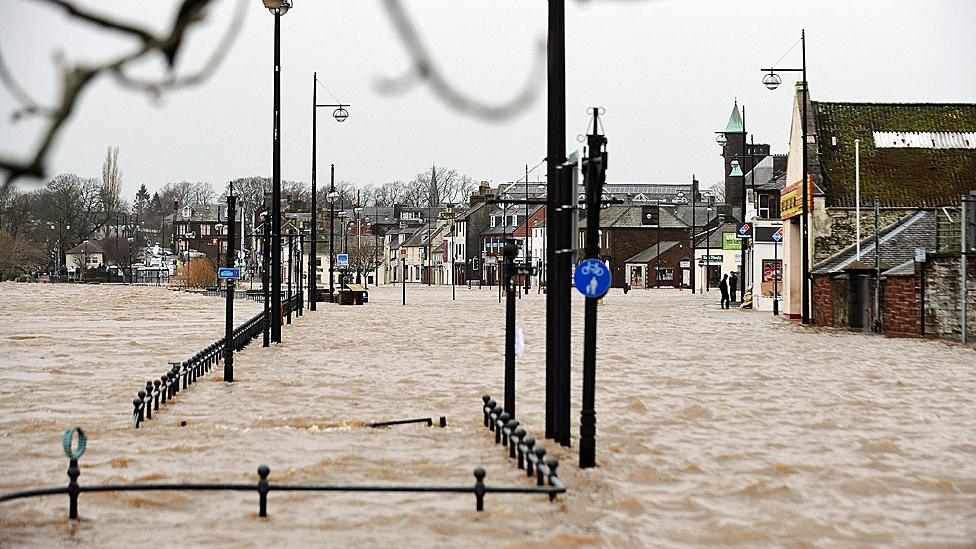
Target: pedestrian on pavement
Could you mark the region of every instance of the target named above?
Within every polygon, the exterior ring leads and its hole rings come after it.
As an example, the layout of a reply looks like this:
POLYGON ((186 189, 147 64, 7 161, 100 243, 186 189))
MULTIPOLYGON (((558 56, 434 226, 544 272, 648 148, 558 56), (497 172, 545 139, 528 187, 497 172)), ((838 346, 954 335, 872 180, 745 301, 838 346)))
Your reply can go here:
POLYGON ((729 287, 729 279, 728 274, 724 274, 719 286, 721 294, 721 309, 728 309, 730 304, 729 287))
POLYGON ((729 282, 729 287, 730 301, 735 302, 736 300, 736 294, 737 288, 738 276, 737 272, 733 271, 730 275, 729 282))

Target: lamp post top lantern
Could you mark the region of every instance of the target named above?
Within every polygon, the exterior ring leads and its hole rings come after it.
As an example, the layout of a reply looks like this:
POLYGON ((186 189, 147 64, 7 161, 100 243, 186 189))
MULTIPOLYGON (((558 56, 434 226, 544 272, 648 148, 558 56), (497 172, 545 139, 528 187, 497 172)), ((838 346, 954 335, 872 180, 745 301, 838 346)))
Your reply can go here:
POLYGON ((783 82, 780 76, 771 70, 768 74, 763 77, 762 82, 769 90, 774 90, 783 82))
POLYGON ((277 10, 281 16, 285 15, 292 6, 291 0, 261 0, 265 6, 273 15, 277 10))

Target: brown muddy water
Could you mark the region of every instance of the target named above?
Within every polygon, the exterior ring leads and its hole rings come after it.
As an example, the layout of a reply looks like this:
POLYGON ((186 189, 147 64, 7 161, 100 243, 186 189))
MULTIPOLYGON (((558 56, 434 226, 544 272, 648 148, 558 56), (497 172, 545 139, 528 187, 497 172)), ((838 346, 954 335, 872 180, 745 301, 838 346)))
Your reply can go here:
MULTIPOLYGON (((256 493, 140 493, 82 494, 79 522, 68 521, 66 495, 0 503, 0 546, 417 546, 546 547, 550 546, 681 547, 709 545, 770 546, 905 546, 921 544, 971 546, 976 542, 976 350, 952 344, 802 328, 764 313, 719 310, 717 295, 651 291, 611 294, 600 308, 597 408, 597 468, 580 471, 575 448, 546 447, 559 458, 569 493, 550 504, 545 497, 488 494, 485 513, 475 513, 472 495, 334 493, 269 495, 269 518, 259 519, 256 493)), ((98 287, 1 284, 0 305, 0 492, 67 483, 61 433, 77 424, 90 433, 79 482, 256 482, 258 465, 268 464, 272 482, 304 483, 470 484, 474 466, 487 469, 487 484, 529 485, 481 426, 480 395, 503 393, 503 310, 494 291, 460 288, 455 303, 448 288, 408 287, 408 306, 400 306, 400 287, 373 288, 364 307, 325 306, 283 328, 283 344, 264 350, 257 341, 237 356, 235 384, 220 382, 219 372, 188 389, 139 430, 129 429, 131 399, 142 384, 222 334, 223 301, 153 288, 98 287), (413 425, 382 429, 363 428, 366 422, 438 415, 449 418, 446 430, 413 425)), ((544 297, 533 293, 517 302, 527 350, 518 364, 518 416, 532 435, 543 433, 544 297)), ((578 430, 583 301, 574 301, 574 433, 578 430)), ((258 304, 238 301, 238 322, 256 313, 258 304)))

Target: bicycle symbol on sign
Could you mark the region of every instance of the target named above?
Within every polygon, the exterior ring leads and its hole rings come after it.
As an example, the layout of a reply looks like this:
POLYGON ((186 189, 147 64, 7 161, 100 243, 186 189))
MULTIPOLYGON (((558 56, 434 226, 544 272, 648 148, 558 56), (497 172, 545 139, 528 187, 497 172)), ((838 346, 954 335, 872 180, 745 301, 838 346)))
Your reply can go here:
POLYGON ((586 262, 580 266, 580 271, 583 276, 592 275, 599 277, 603 276, 605 271, 604 270, 600 263, 594 262, 586 262))

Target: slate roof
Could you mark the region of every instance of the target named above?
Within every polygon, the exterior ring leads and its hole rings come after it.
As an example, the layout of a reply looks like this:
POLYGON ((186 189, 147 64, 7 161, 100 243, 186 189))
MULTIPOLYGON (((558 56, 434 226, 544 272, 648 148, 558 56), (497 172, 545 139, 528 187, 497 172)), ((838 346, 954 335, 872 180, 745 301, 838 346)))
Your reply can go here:
MULTIPOLYGON (((657 225, 646 225, 642 223, 643 206, 653 206, 653 204, 636 204, 632 205, 612 206, 601 211, 600 228, 633 228, 656 229, 657 225)), ((675 214, 675 207, 662 206, 660 210, 661 228, 684 228, 689 227, 691 223, 686 223, 675 214)), ((583 230, 587 225, 585 213, 581 215, 578 227, 583 230)), ((701 218, 704 219, 704 210, 701 218)))
POLYGON ((781 190, 785 185, 785 175, 787 159, 787 155, 768 155, 757 163, 754 169, 749 171, 745 176, 745 181, 747 185, 759 190, 781 190))
POLYGON ((861 201, 879 196, 883 207, 932 207, 958 204, 960 195, 976 186, 976 149, 955 148, 875 148, 873 132, 976 132, 976 104, 923 104, 811 102, 816 120, 815 126, 823 184, 828 206, 853 207, 855 194, 855 138, 860 139, 861 159, 861 201), (837 146, 832 145, 832 137, 837 137, 837 146))
POLYGON ((90 241, 86 242, 82 242, 65 253, 74 255, 85 254, 104 253, 104 250, 100 244, 96 241, 90 241))
MULTIPOLYGON (((923 247, 929 253, 934 253, 936 249, 937 218, 932 210, 919 210, 882 229, 880 235, 881 260, 882 266, 886 270, 894 266, 899 266, 914 259, 915 248, 923 247)), ((818 264, 810 271, 815 274, 839 273, 853 266, 858 267, 857 263, 856 245, 851 245, 818 264)), ((861 240, 861 254, 859 263, 869 268, 873 268, 876 260, 874 234, 861 240)))
POLYGON ((723 243, 723 238, 722 234, 725 232, 735 232, 737 228, 737 223, 726 223, 712 229, 708 239, 707 245, 702 231, 698 232, 697 234, 702 236, 697 236, 695 242, 695 248, 704 248, 709 247, 713 249, 722 249, 723 243))
POLYGON ((643 251, 628 259, 623 263, 647 263, 657 258, 659 249, 662 255, 669 250, 680 243, 676 241, 662 241, 659 248, 657 244, 651 246, 643 251))

